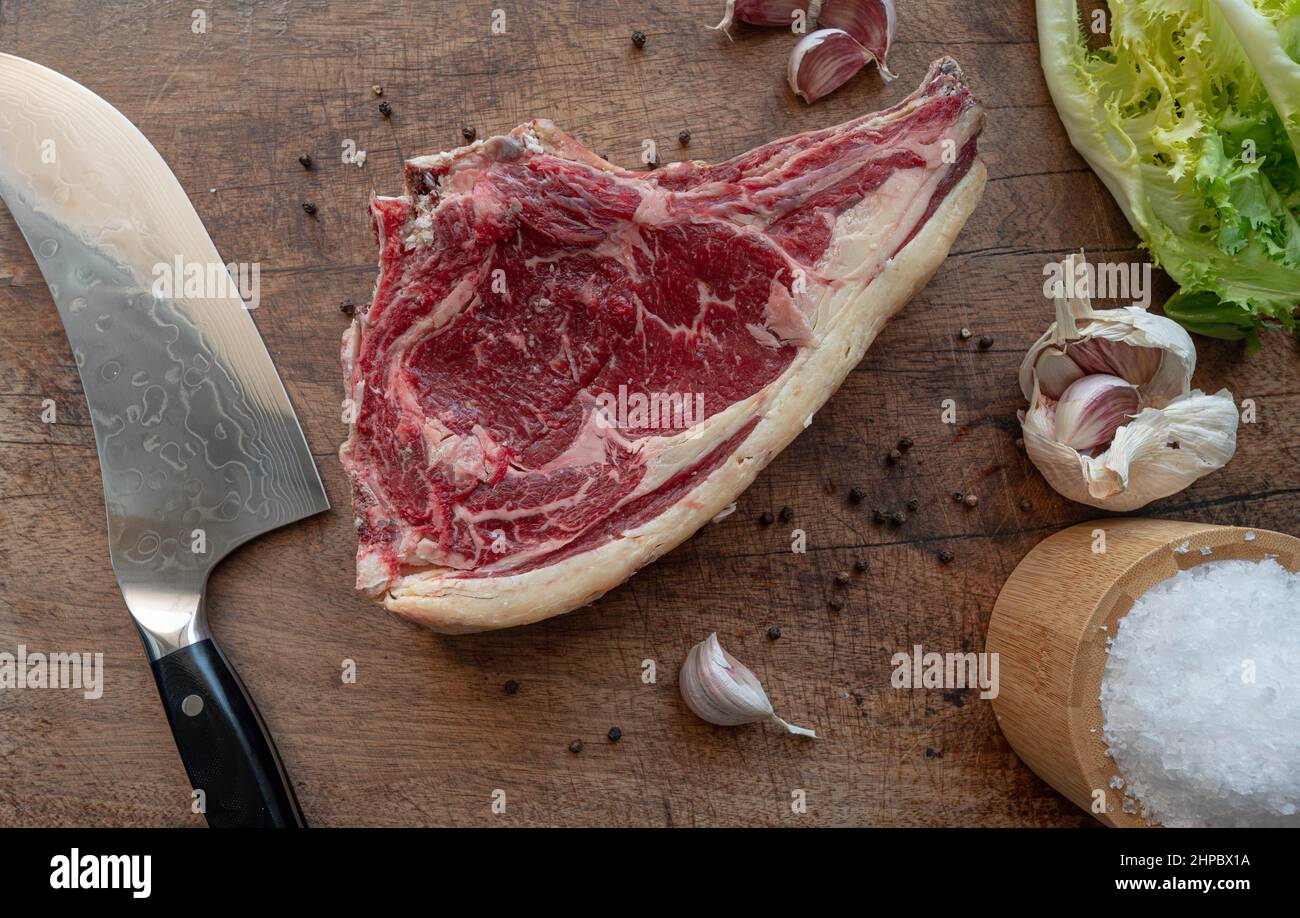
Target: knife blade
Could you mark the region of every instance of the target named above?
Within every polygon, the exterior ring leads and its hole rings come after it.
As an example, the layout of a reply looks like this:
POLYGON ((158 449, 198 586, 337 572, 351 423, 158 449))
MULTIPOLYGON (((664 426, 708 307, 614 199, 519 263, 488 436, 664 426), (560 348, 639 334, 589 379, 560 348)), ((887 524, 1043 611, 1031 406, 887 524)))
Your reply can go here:
POLYGON ((0 53, 0 192, 42 271, 68 336, 88 403, 103 477, 110 557, 117 581, 145 646, 181 757, 210 825, 304 825, 300 808, 269 734, 242 684, 213 640, 206 621, 204 594, 209 573, 232 549, 259 535, 329 508, 311 452, 275 366, 235 285, 217 281, 228 272, 182 186, 145 136, 108 102, 68 77, 24 59, 0 53), (157 282, 176 267, 201 281, 188 285, 173 277, 171 291, 157 282))

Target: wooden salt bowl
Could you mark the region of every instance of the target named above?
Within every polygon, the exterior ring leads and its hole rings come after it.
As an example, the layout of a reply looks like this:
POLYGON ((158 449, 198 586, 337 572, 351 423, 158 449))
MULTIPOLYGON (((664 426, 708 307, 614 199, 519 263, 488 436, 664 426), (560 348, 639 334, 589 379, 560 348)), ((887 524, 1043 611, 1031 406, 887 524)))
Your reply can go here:
POLYGON ((1108 785, 1119 772, 1112 759, 1105 755, 1100 694, 1107 639, 1115 636, 1117 623, 1141 594, 1181 570, 1215 560, 1240 559, 1259 561, 1271 556, 1290 571, 1300 571, 1300 539, 1273 531, 1167 520, 1129 518, 1098 520, 1073 526, 1044 539, 1021 561, 998 595, 987 634, 986 651, 999 654, 999 693, 992 703, 1000 728, 1020 758, 1047 783, 1108 826, 1139 827, 1146 825, 1139 815, 1122 812, 1122 792, 1108 785), (1104 792, 1105 811, 1095 812, 1095 791, 1104 792), (1105 552, 1094 552, 1098 531, 1104 533, 1105 552))

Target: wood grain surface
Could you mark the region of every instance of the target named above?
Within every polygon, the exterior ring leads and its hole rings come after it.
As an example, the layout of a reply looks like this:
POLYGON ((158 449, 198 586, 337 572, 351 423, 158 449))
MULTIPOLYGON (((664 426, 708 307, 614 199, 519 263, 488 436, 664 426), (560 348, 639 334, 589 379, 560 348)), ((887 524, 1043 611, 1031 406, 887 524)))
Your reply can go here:
MULTIPOLYGON (((261 264, 261 304, 254 315, 296 405, 335 509, 247 545, 217 570, 209 591, 212 626, 261 706, 312 824, 1086 826, 1092 820, 1028 772, 999 733, 990 706, 972 693, 891 689, 889 657, 900 649, 979 650, 997 589, 1030 546, 1057 529, 1101 514, 1055 496, 1017 448, 1018 361, 1052 317, 1042 293, 1043 265, 1081 247, 1097 260, 1139 259, 1135 238, 1103 187, 1069 146, 1041 79, 1031 0, 900 0, 895 84, 868 72, 811 108, 793 97, 783 82, 789 33, 737 28, 734 42, 704 27, 720 19, 722 2, 369 2, 0 2, 0 48, 58 69, 104 96, 146 132, 188 191, 224 259, 261 264), (939 274, 891 325, 808 430, 767 469, 728 516, 590 607, 534 627, 447 639, 402 623, 352 592, 354 544, 348 490, 339 462, 341 380, 336 358, 343 300, 365 301, 375 278, 375 248, 365 213, 369 194, 398 190, 402 158, 459 145, 465 124, 483 136, 547 116, 617 162, 635 165, 644 139, 655 139, 662 159, 728 157, 781 135, 832 124, 899 99, 943 53, 957 57, 989 112, 981 150, 991 176, 984 198, 939 274), (677 670, 690 646, 716 630, 724 646, 759 673, 782 716, 818 730, 815 743, 756 727, 714 728, 690 716, 677 694, 677 670), (899 509, 920 501, 901 528, 874 525, 871 508, 899 509), (897 466, 882 456, 904 434, 916 445, 897 466), (832 579, 860 558, 871 568, 840 589, 832 579), (986 352, 956 335, 962 325, 995 339, 986 352), (341 161, 345 140, 369 152, 363 168, 341 161), (765 527, 758 517, 786 506, 794 521, 765 527), (956 401, 958 424, 940 423, 940 402, 956 401), (792 528, 807 531, 807 553, 790 552, 792 528), (491 34, 493 8, 506 11, 506 34, 491 34), (955 489, 979 495, 975 509, 953 503, 955 489), (371 85, 382 85, 392 119, 382 117, 371 85), (207 32, 191 31, 193 9, 207 10, 207 32), (341 681, 343 660, 356 661, 356 684, 341 681), (656 661, 657 682, 642 682, 644 660, 656 661), (505 791, 506 813, 490 811, 496 789, 505 791), (791 811, 795 791, 806 792, 806 813, 791 811), (855 485, 869 494, 859 506, 845 499, 855 485), (649 36, 640 52, 629 39, 635 28, 649 36)), ((97 455, 74 362, 44 282, 7 213, 0 230, 0 650, 102 651, 107 674, 101 700, 62 690, 0 690, 0 825, 199 825, 144 656, 108 565, 97 455), (59 423, 40 423, 44 398, 57 401, 59 423)), ((1296 531, 1300 513, 1300 355, 1292 339, 1273 334, 1253 358, 1236 345, 1199 339, 1198 386, 1256 400, 1259 422, 1242 426, 1238 454, 1227 468, 1145 511, 1154 516, 1296 531)))

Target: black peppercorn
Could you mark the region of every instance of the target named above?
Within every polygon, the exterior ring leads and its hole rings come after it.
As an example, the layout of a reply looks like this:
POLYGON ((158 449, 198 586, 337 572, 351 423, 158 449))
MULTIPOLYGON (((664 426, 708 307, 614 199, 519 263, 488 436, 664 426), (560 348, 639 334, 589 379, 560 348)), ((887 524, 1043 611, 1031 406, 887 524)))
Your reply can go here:
POLYGON ((1019 508, 1023 511, 1029 511, 1032 507, 1031 501, 1027 499, 1024 499, 1019 502, 1019 508))
POLYGON ((569 744, 568 748, 571 753, 577 754, 583 752, 584 745, 581 740, 574 740, 569 744))
POLYGON ((941 549, 937 556, 939 561, 944 564, 948 564, 953 561, 954 557, 953 553, 947 549, 941 549))
POLYGON ((639 30, 637 30, 632 33, 631 39, 636 48, 640 49, 645 46, 647 39, 645 33, 639 30))
POLYGON ((855 570, 860 573, 864 573, 868 571, 869 567, 868 562, 864 559, 859 559, 855 561, 854 566, 855 570))
POLYGON ((882 508, 875 508, 873 511, 873 520, 877 523, 883 523, 886 518, 886 511, 882 508))
POLYGON ((350 317, 354 316, 356 310, 354 302, 349 299, 345 299, 340 306, 340 311, 344 314, 350 317))
POLYGON ((854 487, 849 492, 848 498, 850 502, 856 504, 860 503, 865 499, 866 493, 861 487, 854 487))
POLYGON ((298 157, 299 163, 306 169, 311 169, 313 164, 312 157, 308 154, 303 154, 298 157))
POLYGON ((778 626, 772 626, 766 632, 768 639, 774 641, 780 639, 782 635, 782 629, 778 626))
POLYGON ((890 515, 890 521, 896 526, 900 526, 904 524, 907 518, 905 513, 902 511, 896 511, 890 515))
POLYGON ((518 682, 512 679, 506 682, 503 687, 505 692, 509 695, 513 695, 518 693, 520 687, 518 682))
POLYGON ((759 522, 764 526, 770 526, 774 521, 774 515, 769 511, 764 511, 759 518, 759 522))
POLYGON ((919 499, 913 498, 908 501, 906 506, 908 510, 914 512, 919 508, 920 503, 919 499))
POLYGON ((304 201, 302 207, 306 214, 311 215, 315 215, 317 212, 317 206, 311 201, 304 201))
POLYGON ((788 522, 792 520, 793 514, 792 508, 785 506, 780 509, 779 517, 782 522, 788 522))
POLYGON ((386 118, 390 117, 392 113, 392 105, 386 100, 380 102, 379 107, 380 113, 386 118))
POLYGON ((680 145, 685 146, 689 144, 691 139, 691 131, 684 129, 678 133, 678 140, 680 145))
POLYGON ((837 597, 831 599, 828 604, 831 609, 835 611, 841 611, 844 607, 844 601, 837 597))
POLYGON ((475 127, 470 126, 463 127, 461 132, 464 139, 468 142, 473 142, 476 138, 477 133, 475 127))
POLYGON ((622 732, 620 728, 616 727, 611 727, 607 734, 609 740, 616 743, 620 741, 622 737, 622 732))
POLYGON ((890 450, 887 454, 886 458, 889 463, 894 464, 902 460, 902 452, 896 448, 890 450))
POLYGON ((900 450, 909 450, 914 444, 912 438, 905 436, 900 439, 897 445, 900 450))
POLYGON ((951 497, 956 502, 962 502, 965 496, 963 492, 959 491, 953 491, 951 497))
POLYGON ((977 343, 978 349, 982 351, 987 350, 992 347, 994 340, 993 335, 985 334, 980 336, 977 343))

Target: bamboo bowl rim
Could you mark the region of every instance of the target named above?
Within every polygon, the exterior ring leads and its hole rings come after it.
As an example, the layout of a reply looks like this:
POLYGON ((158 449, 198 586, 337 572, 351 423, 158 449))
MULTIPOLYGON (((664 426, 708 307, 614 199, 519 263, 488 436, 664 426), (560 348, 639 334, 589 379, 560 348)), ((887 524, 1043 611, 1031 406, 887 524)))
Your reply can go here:
MULTIPOLYGON (((1139 596, 1183 570, 1222 560, 1246 560, 1258 562, 1272 558, 1289 571, 1300 572, 1300 538, 1271 530, 1204 523, 1204 528, 1167 540, 1130 564, 1105 592, 1087 619, 1073 662, 1068 701, 1069 734, 1075 756, 1091 788, 1109 788, 1111 779, 1117 776, 1128 782, 1107 752, 1100 695, 1107 655, 1107 639, 1115 637, 1119 621, 1129 612, 1139 596)), ((1140 812, 1129 814, 1120 810, 1094 814, 1103 822, 1120 827, 1152 827, 1141 817, 1140 812)))

